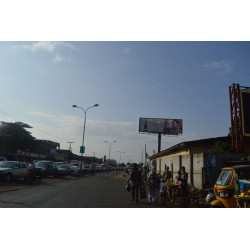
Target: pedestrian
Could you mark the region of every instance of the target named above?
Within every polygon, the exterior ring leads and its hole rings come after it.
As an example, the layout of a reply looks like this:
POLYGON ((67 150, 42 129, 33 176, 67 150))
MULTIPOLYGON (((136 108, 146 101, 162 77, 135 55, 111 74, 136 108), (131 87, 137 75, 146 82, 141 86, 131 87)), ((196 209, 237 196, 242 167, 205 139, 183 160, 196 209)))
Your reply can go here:
POLYGON ((141 173, 138 169, 138 168, 137 164, 133 164, 133 169, 131 173, 130 177, 128 181, 128 184, 131 180, 132 184, 132 198, 133 202, 135 200, 138 205, 138 196, 139 188, 141 185, 142 178, 141 173))
POLYGON ((160 183, 159 190, 160 190, 161 204, 162 206, 166 204, 166 191, 165 180, 166 179, 162 178, 160 183))
POLYGON ((147 184, 148 175, 149 171, 147 163, 146 165, 145 163, 142 167, 142 184, 144 187, 145 188, 147 184))
POLYGON ((178 173, 176 177, 175 178, 175 184, 178 185, 176 191, 175 189, 175 194, 173 195, 179 196, 183 196, 182 193, 182 185, 181 187, 182 182, 181 175, 181 171, 178 171, 178 173))
POLYGON ((175 178, 175 184, 181 184, 181 171, 178 171, 178 173, 176 177, 175 178))
POLYGON ((186 167, 182 166, 181 171, 181 183, 182 195, 183 197, 187 197, 187 193, 189 192, 187 192, 188 188, 187 189, 188 175, 186 171, 185 172, 185 168, 186 167))
POLYGON ((150 203, 155 202, 157 203, 157 198, 156 191, 158 180, 158 178, 156 172, 156 162, 157 161, 153 160, 152 165, 152 170, 149 174, 148 178, 149 192, 148 198, 150 203))
POLYGON ((171 171, 169 171, 169 167, 168 165, 167 167, 165 163, 165 172, 163 173, 163 177, 166 181, 171 179, 172 177, 171 171))
POLYGON ((28 182, 29 180, 32 184, 34 182, 35 178, 35 164, 32 162, 31 162, 28 167, 28 182))

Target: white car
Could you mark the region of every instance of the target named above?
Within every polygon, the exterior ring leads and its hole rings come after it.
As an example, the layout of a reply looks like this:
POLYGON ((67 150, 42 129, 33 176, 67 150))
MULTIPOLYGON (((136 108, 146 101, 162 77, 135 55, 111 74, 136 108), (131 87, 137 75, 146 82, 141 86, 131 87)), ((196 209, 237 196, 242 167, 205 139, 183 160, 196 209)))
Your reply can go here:
POLYGON ((0 164, 0 177, 5 179, 8 182, 12 180, 13 179, 23 178, 24 180, 27 176, 28 170, 28 166, 24 163, 23 162, 11 161, 1 161, 0 164))

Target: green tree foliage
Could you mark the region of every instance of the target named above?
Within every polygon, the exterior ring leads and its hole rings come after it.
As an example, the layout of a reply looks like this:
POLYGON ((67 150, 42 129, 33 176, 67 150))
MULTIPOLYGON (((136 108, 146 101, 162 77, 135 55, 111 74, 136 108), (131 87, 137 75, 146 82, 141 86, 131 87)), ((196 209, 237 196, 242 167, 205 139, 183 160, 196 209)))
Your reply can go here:
POLYGON ((227 142, 226 142, 219 141, 215 142, 213 146, 208 150, 208 153, 225 152, 233 152, 235 151, 231 144, 227 142))
POLYGON ((25 129, 27 129, 33 128, 29 125, 21 122, 16 122, 14 123, 1 121, 0 124, 0 151, 5 151, 9 152, 14 153, 19 149, 24 150, 28 150, 32 151, 34 148, 36 144, 35 139, 31 134, 30 132, 25 129))

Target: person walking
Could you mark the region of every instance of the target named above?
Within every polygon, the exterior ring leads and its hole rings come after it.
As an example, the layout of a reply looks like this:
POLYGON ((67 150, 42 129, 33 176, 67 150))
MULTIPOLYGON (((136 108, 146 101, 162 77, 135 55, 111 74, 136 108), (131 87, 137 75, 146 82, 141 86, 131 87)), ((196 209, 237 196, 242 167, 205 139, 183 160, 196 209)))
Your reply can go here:
POLYGON ((165 180, 166 179, 162 178, 160 183, 159 190, 160 190, 161 204, 162 206, 166 204, 166 191, 165 180))
POLYGON ((133 164, 133 169, 131 173, 130 177, 128 181, 128 184, 131 180, 132 184, 132 198, 133 202, 135 200, 138 205, 138 196, 139 188, 141 185, 142 177, 141 173, 138 169, 138 168, 137 164, 133 164))
POLYGON ((185 170, 185 168, 183 165, 181 168, 181 185, 182 195, 183 197, 187 197, 187 192, 188 194, 187 189, 188 191, 187 185, 188 179, 188 175, 185 170))
POLYGON ((156 190, 158 183, 158 178, 156 172, 156 162, 157 161, 153 160, 152 165, 152 170, 149 174, 148 178, 149 192, 148 198, 150 203, 155 202, 157 203, 157 199, 156 190))
POLYGON ((28 179, 32 184, 34 182, 35 178, 35 164, 31 162, 28 167, 28 179))

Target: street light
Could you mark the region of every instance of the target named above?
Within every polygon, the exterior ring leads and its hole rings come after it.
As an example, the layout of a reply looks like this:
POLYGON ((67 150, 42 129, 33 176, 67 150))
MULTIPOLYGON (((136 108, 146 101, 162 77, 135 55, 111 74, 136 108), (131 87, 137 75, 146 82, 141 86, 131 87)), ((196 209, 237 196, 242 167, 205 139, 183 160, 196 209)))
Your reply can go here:
POLYGON ((111 149, 111 145, 117 141, 114 141, 111 143, 107 141, 104 141, 109 144, 110 148, 109 146, 109 163, 110 161, 110 155, 111 149))
POLYGON ((121 162, 121 154, 125 152, 116 151, 119 153, 120 153, 120 157, 119 166, 121 162))
POLYGON ((81 166, 82 168, 83 158, 83 152, 84 142, 85 130, 86 118, 86 114, 89 109, 94 107, 98 107, 99 105, 100 104, 96 104, 92 106, 87 108, 86 111, 81 107, 79 107, 76 105, 72 105, 73 108, 79 108, 83 111, 85 116, 84 117, 84 124, 83 135, 82 146, 81 155, 82 159, 81 166))

